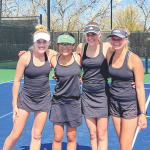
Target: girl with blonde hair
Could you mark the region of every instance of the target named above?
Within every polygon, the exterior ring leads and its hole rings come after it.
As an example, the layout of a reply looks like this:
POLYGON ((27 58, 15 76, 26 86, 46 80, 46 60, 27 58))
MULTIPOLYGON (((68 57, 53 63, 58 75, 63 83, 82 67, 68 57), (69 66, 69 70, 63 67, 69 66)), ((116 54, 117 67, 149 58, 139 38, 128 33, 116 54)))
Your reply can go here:
POLYGON ((86 38, 86 43, 80 43, 77 48, 76 52, 80 54, 82 57, 82 65, 84 73, 82 79, 83 83, 82 90, 82 112, 84 116, 86 123, 90 133, 90 139, 92 150, 107 150, 108 146, 108 141, 107 132, 109 119, 108 104, 108 98, 109 88, 107 80, 108 74, 108 70, 107 59, 106 61, 107 53, 111 50, 111 46, 108 42, 103 43, 100 41, 101 35, 100 29, 98 24, 94 22, 89 22, 84 29, 84 33, 86 38))
POLYGON ((134 136, 137 126, 139 126, 139 130, 144 129, 147 127, 146 113, 145 102, 144 78, 144 74, 143 65, 141 60, 137 55, 130 51, 129 50, 127 45, 128 41, 128 37, 130 34, 128 30, 122 27, 115 27, 111 32, 111 34, 107 37, 110 37, 112 48, 114 49, 114 53, 108 53, 107 58, 109 66, 109 74, 112 79, 110 90, 110 95, 109 108, 110 112, 117 135, 120 143, 120 149, 123 150, 131 150, 132 148, 132 144, 134 136), (132 88, 132 84, 134 81, 136 84, 136 88, 132 88))
MULTIPOLYGON (((13 99, 12 103, 13 111, 13 121, 14 123, 12 131, 5 141, 3 148, 3 150, 10 150, 14 147, 21 135, 25 126, 27 120, 31 112, 34 112, 34 121, 32 131, 32 135, 31 139, 30 150, 40 150, 41 145, 41 141, 42 131, 44 127, 47 118, 48 112, 51 108, 51 94, 49 80, 49 75, 51 68, 50 62, 51 56, 50 51, 48 51, 48 47, 50 44, 50 35, 43 26, 39 25, 36 26, 37 31, 34 35, 33 37, 33 41, 35 48, 33 51, 29 51, 24 54, 19 60, 17 66, 16 73, 13 86, 13 99), (19 89, 21 81, 23 75, 24 73, 24 84, 22 89, 20 93, 19 94, 19 89)), ((51 49, 52 53, 56 53, 52 50, 51 49)))

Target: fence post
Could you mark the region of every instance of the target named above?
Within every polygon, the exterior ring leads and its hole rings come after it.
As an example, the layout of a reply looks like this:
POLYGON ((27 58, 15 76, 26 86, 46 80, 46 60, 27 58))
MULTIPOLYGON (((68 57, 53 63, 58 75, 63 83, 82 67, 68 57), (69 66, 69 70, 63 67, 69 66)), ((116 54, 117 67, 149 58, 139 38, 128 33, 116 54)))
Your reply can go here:
POLYGON ((50 0, 47 0, 47 27, 50 32, 50 0))
POLYGON ((144 57, 147 59, 145 60, 146 62, 145 61, 146 65, 145 68, 146 66, 146 74, 148 74, 148 56, 144 57))
POLYGON ((53 51, 54 49, 54 30, 52 30, 52 42, 51 40, 53 47, 53 51))
POLYGON ((80 31, 78 31, 78 46, 80 42, 80 31))
POLYGON ((138 45, 137 43, 138 47, 137 55, 139 55, 139 49, 140 45, 139 47, 140 43, 140 31, 138 31, 138 45))
POLYGON ((40 23, 42 26, 42 14, 40 14, 40 23))

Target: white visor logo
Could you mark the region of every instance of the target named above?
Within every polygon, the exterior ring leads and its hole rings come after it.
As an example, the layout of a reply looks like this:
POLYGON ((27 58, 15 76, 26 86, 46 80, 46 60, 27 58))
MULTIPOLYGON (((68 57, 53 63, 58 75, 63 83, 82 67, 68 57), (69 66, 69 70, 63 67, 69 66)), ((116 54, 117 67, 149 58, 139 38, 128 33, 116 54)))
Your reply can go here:
POLYGON ((119 30, 115 30, 113 31, 119 33, 120 31, 119 30))

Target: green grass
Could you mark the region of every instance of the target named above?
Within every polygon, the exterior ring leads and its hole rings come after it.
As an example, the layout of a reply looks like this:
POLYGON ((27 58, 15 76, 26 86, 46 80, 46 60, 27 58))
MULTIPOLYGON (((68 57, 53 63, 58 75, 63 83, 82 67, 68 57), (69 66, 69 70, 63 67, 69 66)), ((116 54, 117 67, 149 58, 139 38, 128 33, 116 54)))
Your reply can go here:
POLYGON ((0 79, 0 83, 9 81, 14 80, 15 75, 16 71, 17 70, 5 69, 0 69, 0 77, 1 75, 0 79))
MULTIPOLYGON (((141 58, 141 60, 147 60, 145 58, 141 58)), ((150 59, 150 58, 148 59, 149 61, 150 59)))
MULTIPOLYGON (((15 69, 0 69, 0 83, 6 82, 9 81, 14 80, 15 75, 16 71, 15 69)), ((150 74, 145 74, 144 77, 144 83, 149 83, 150 85, 150 74)), ((52 69, 49 76, 49 79, 52 79, 52 76, 54 72, 54 69, 52 69)), ((108 82, 111 82, 111 79, 108 79, 108 82)), ((83 72, 82 73, 83 75, 83 72)))
POLYGON ((149 84, 150 84, 150 74, 145 74, 144 77, 144 83, 149 84))
MULTIPOLYGON (((0 83, 1 83, 14 80, 15 75, 16 71, 15 69, 0 69, 0 83)), ((52 76, 54 72, 53 68, 52 71, 50 73, 49 78, 52 79, 52 76)))
POLYGON ((8 62, 0 63, 0 69, 16 69, 17 63, 17 61, 13 62, 8 62))
MULTIPOLYGON (((144 73, 146 73, 146 69, 144 69, 144 73)), ((148 73, 150 73, 150 69, 148 69, 148 73)))

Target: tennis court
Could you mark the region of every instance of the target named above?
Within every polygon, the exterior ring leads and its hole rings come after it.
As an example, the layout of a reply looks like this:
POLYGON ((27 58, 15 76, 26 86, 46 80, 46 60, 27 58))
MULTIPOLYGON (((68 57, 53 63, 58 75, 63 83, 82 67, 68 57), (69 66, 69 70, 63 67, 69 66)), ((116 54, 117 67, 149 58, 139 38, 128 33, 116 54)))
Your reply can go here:
MULTIPOLYGON (((12 91, 13 81, 15 70, 0 70, 1 77, 0 90, 0 120, 0 149, 2 149, 3 145, 4 142, 6 138, 10 133, 12 129, 13 125, 12 116, 12 91), (8 80, 6 82, 6 79, 10 79, 8 80)), ((149 150, 150 148, 150 125, 149 127, 150 121, 150 106, 148 105, 147 109, 148 115, 147 117, 148 125, 146 129, 138 133, 133 149, 134 150, 149 150)), ((15 150, 29 150, 30 143, 31 137, 31 133, 34 116, 32 112, 30 116, 28 119, 24 130, 14 149, 15 150)), ((88 129, 85 122, 83 117, 83 123, 79 128, 78 126, 77 135, 77 150, 91 150, 90 143, 90 137, 88 129)), ((53 134, 53 125, 49 120, 47 117, 47 121, 44 128, 42 136, 42 141, 41 150, 51 150, 52 148, 53 134)), ((117 138, 111 117, 109 121, 108 134, 108 150, 119 150, 119 142, 117 138)), ((145 78, 145 83, 146 101, 148 100, 150 93, 150 81, 150 75, 145 75, 146 79, 145 78)), ((66 134, 63 139, 62 148, 64 150, 66 149, 67 145, 67 141, 66 134)), ((54 90, 55 86, 55 82, 54 80, 50 80, 51 89, 51 93, 54 90)), ((24 81, 22 79, 20 87, 20 91, 21 89, 24 81)), ((66 133, 66 128, 65 131, 66 133)))

